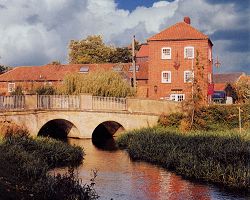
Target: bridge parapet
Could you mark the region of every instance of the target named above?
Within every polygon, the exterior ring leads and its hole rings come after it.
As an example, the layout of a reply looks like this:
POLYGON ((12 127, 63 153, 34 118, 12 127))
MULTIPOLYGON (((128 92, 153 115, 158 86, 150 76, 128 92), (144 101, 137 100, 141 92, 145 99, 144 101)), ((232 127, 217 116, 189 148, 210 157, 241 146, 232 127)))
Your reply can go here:
POLYGON ((120 112, 139 113, 159 115, 163 113, 169 114, 178 111, 180 108, 180 104, 176 102, 171 101, 157 100, 141 99, 133 98, 127 98, 105 97, 93 96, 89 94, 82 94, 80 95, 24 95, 20 96, 0 97, 0 111, 13 110, 23 110, 21 111, 30 110, 69 110, 92 111, 115 112, 120 112))

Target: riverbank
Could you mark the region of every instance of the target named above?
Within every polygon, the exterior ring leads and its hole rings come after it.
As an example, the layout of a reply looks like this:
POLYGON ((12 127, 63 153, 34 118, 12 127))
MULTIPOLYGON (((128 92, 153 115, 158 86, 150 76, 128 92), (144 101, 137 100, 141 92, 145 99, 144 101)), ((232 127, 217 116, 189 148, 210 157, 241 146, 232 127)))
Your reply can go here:
POLYGON ((84 153, 82 148, 75 146, 71 146, 65 143, 49 138, 30 138, 25 131, 19 131, 18 133, 12 134, 9 133, 0 139, 0 182, 1 194, 0 199, 40 199, 55 199, 53 200, 62 199, 97 199, 97 195, 92 185, 82 185, 81 181, 76 176, 74 173, 73 167, 79 166, 83 159, 84 153), (69 172, 64 175, 49 175, 48 171, 57 167, 64 167, 69 166, 69 172))
POLYGON ((183 134, 176 129, 169 129, 158 126, 153 128, 146 128, 129 132, 117 138, 117 142, 120 148, 126 148, 129 154, 132 159, 141 160, 157 164, 165 168, 172 170, 185 177, 192 178, 219 184, 230 188, 246 190, 250 189, 249 183, 250 177, 250 154, 249 150, 250 142, 249 136, 250 132, 246 132, 245 135, 237 135, 234 131, 214 132, 197 131, 183 134))

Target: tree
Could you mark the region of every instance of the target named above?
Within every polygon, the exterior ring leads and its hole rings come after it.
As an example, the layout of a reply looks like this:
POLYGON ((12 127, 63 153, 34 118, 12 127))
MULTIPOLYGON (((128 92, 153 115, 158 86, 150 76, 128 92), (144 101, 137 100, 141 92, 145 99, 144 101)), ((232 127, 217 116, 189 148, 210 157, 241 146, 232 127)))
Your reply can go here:
POLYGON ((7 67, 3 65, 0 65, 0 74, 4 73, 7 69, 7 67))
POLYGON ((239 81, 235 84, 235 86, 237 97, 239 103, 244 103, 250 100, 250 77, 248 76, 244 76, 242 77, 241 77, 239 81))
POLYGON ((94 95, 95 96, 116 97, 120 97, 133 96, 134 94, 134 89, 130 86, 128 82, 122 78, 120 74, 111 70, 109 71, 100 70, 100 71, 93 72, 86 75, 87 74, 70 74, 66 76, 63 82, 63 84, 61 88, 59 88, 60 92, 60 93, 69 95, 72 94, 90 93, 94 95))
POLYGON ((61 62, 57 60, 53 60, 55 61, 51 61, 50 63, 47 64, 50 65, 61 65, 61 62))
POLYGON ((92 35, 94 36, 89 36, 85 39, 81 40, 71 40, 69 46, 69 63, 74 64, 80 64, 99 63, 105 63, 110 62, 110 58, 113 54, 115 50, 115 48, 114 47, 105 45, 100 35, 92 35))
POLYGON ((121 47, 123 48, 117 47, 113 54, 114 55, 111 55, 110 61, 113 63, 127 63, 132 61, 132 54, 128 47, 121 47))

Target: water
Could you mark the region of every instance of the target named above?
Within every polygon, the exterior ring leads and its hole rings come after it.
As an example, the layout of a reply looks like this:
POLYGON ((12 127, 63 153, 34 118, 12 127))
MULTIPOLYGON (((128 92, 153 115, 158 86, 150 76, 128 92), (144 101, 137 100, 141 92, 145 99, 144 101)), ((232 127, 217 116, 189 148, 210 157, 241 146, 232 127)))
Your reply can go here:
POLYGON ((186 180, 158 166, 157 166, 143 162, 131 161, 126 151, 116 150, 112 147, 112 139, 108 146, 113 150, 103 150, 94 146, 90 140, 69 139, 69 143, 84 147, 86 155, 83 164, 78 168, 79 177, 82 179, 83 183, 90 183, 91 175, 91 171, 95 168, 98 172, 95 181, 96 185, 95 188, 101 200, 110 200, 111 198, 115 200, 187 200, 192 199, 196 200, 228 199, 233 200, 248 199, 242 195, 226 192, 214 186, 206 184, 196 183, 186 180))

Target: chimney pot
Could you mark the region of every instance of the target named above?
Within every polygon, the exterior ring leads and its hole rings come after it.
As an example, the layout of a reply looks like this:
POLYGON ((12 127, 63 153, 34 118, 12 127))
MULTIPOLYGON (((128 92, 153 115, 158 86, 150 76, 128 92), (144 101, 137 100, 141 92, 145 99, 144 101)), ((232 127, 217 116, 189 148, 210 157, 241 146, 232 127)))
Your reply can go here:
POLYGON ((184 16, 184 22, 190 25, 191 24, 191 20, 190 17, 186 16, 185 18, 184 16))

